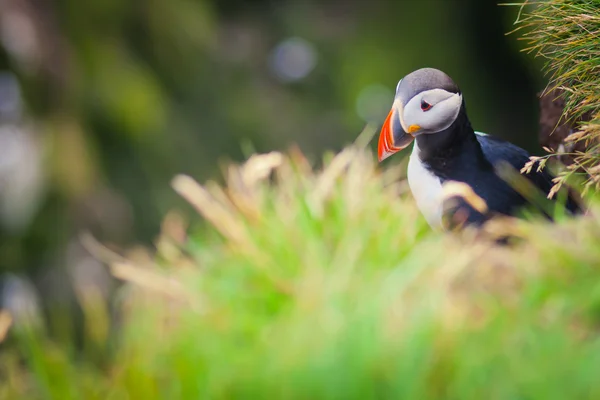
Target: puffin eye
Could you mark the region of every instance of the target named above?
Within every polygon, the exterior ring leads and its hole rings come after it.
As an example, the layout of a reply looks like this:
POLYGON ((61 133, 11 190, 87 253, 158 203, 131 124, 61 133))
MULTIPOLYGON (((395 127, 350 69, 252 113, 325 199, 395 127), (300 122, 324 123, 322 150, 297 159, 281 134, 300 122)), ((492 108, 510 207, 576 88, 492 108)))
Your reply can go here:
POLYGON ((421 100, 421 107, 422 111, 427 111, 432 108, 432 105, 428 103, 424 100, 421 100))

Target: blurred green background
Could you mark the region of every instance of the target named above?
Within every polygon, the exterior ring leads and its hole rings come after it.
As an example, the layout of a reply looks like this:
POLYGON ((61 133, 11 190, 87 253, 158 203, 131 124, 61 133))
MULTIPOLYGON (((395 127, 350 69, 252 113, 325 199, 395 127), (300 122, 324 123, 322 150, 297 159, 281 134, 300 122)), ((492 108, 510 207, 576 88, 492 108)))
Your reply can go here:
POLYGON ((473 0, 358 1, 288 0, 4 0, 0 5, 0 259, 5 307, 27 288, 16 276, 29 275, 47 303, 69 301, 71 283, 104 282, 107 292, 111 284, 104 269, 80 245, 76 235, 87 229, 102 241, 122 247, 138 243, 150 243, 158 231, 162 217, 172 206, 184 207, 168 183, 176 173, 187 173, 201 181, 218 176, 223 160, 241 161, 252 151, 284 150, 295 143, 314 161, 326 150, 338 150, 354 139, 368 122, 381 123, 389 109, 397 81, 412 70, 426 66, 439 68, 450 74, 463 89, 474 128, 503 137, 537 152, 537 93, 545 84, 533 59, 520 51, 522 45, 515 35, 505 36, 511 30, 519 8, 498 6, 495 1, 473 0))

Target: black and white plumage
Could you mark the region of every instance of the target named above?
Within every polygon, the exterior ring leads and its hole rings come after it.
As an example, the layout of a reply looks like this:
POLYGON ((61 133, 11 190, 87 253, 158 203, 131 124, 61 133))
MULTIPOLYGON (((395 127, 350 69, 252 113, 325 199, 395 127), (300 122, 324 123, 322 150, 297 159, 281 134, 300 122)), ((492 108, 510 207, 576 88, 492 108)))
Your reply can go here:
MULTIPOLYGON (((393 106, 382 128, 379 140, 378 154, 380 162, 415 141, 408 168, 408 182, 418 206, 430 225, 434 227, 441 227, 445 207, 442 188, 445 183, 451 181, 466 183, 487 205, 488 212, 482 213, 465 203, 462 208, 467 212, 466 223, 480 224, 494 214, 514 215, 528 202, 496 173, 495 167, 503 161, 518 171, 529 161, 529 154, 521 148, 503 140, 474 131, 469 121, 461 91, 451 78, 441 71, 431 68, 424 68, 415 71, 400 80, 397 87, 393 106)), ((529 174, 522 174, 544 194, 548 194, 553 184, 552 177, 545 169, 539 172, 534 168, 529 174)), ((572 214, 580 211, 578 204, 570 197, 565 206, 572 214)))

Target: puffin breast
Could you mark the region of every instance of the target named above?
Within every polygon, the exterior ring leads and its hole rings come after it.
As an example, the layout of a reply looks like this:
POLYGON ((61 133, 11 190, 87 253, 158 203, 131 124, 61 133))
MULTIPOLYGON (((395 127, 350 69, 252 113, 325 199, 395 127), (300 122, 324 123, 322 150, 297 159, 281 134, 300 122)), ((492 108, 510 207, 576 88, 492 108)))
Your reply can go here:
POLYGON ((418 154, 420 150, 415 142, 409 161, 407 174, 409 186, 418 208, 424 216, 428 223, 433 228, 442 228, 443 201, 441 180, 428 169, 421 160, 418 154))

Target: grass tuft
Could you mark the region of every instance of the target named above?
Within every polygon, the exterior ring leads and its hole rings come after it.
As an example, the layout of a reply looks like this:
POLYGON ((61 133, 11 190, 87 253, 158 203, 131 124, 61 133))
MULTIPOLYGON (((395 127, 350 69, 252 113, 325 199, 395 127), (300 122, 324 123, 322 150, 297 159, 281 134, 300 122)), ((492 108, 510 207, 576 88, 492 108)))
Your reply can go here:
POLYGON ((514 32, 521 32, 520 39, 528 43, 525 51, 546 60, 543 69, 550 79, 545 93, 559 93, 565 100, 564 112, 562 121, 571 121, 575 123, 573 134, 567 138, 563 149, 556 149, 542 158, 568 156, 574 162, 561 172, 555 184, 556 190, 571 178, 582 180, 584 194, 592 188, 599 189, 600 183, 600 93, 600 0, 577 1, 569 0, 549 0, 547 1, 527 1, 520 5, 521 10, 515 23, 517 27, 514 32), (572 151, 577 143, 583 143, 585 151, 572 151))

